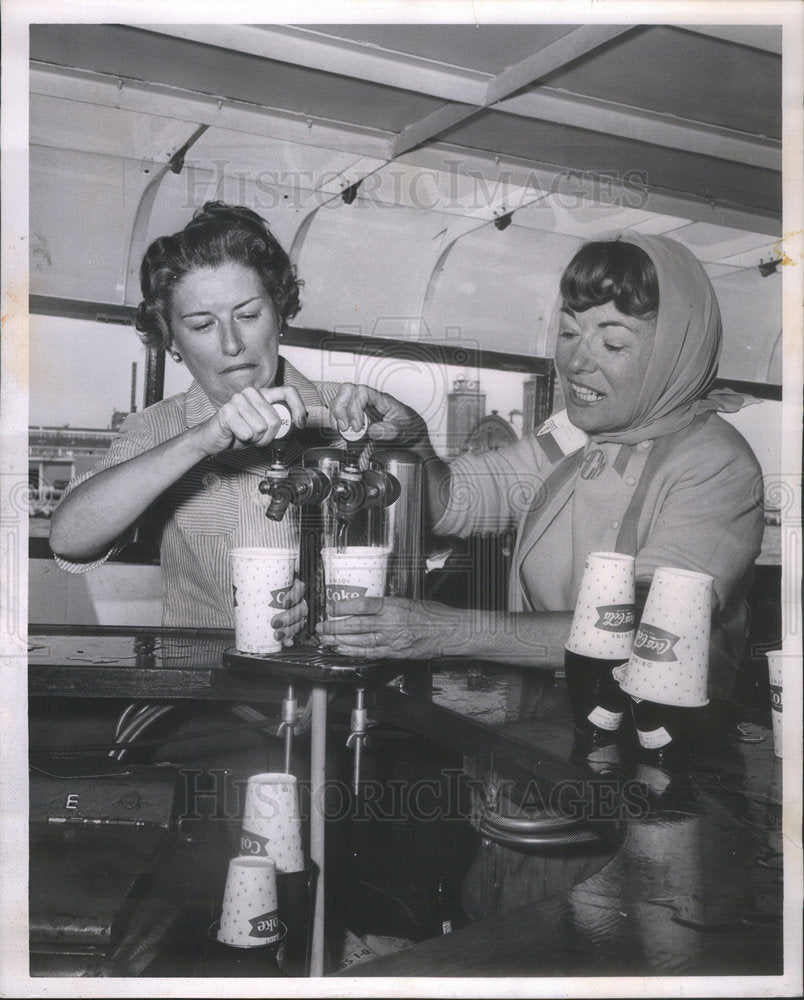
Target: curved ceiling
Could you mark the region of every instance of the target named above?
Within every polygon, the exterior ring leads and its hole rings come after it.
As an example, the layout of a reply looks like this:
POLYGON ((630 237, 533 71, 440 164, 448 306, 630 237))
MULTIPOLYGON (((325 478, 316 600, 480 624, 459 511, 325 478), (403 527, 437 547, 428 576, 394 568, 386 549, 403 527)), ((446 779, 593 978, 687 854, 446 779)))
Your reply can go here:
MULTIPOLYGON (((183 225, 195 207, 211 197, 248 203, 264 214, 308 280, 304 325, 353 328, 385 336, 415 337, 421 321, 438 330, 459 322, 468 335, 482 337, 496 325, 494 349, 515 351, 544 346, 546 315, 557 275, 578 242, 605 229, 628 227, 674 234, 701 258, 713 279, 765 301, 774 298, 756 265, 777 256, 781 224, 781 27, 629 25, 204 25, 36 24, 30 29, 31 289, 35 295, 128 306, 138 301, 137 264, 149 239, 183 225), (504 288, 504 308, 495 300, 495 288, 504 288)), ((747 378, 765 377, 768 350, 737 366, 747 378)), ((779 334, 775 306, 765 308, 768 344, 779 334)))

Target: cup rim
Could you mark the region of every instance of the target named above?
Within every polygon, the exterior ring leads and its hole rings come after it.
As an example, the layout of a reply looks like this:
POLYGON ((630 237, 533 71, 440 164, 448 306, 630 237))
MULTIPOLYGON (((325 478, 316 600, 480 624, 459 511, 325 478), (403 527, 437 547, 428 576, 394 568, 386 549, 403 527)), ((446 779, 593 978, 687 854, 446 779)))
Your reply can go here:
POLYGON ((587 554, 587 559, 595 558, 630 563, 635 563, 635 557, 629 554, 610 551, 594 551, 587 554))
POLYGON ((283 560, 297 557, 297 550, 291 547, 251 546, 246 546, 242 547, 236 547, 229 549, 230 558, 234 557, 248 559, 257 559, 266 560, 270 559, 283 560))
POLYGON ((238 854, 230 858, 229 865, 238 862, 250 862, 246 865, 240 865, 240 867, 276 867, 276 862, 270 855, 260 855, 238 854))
POLYGON ((328 558, 333 554, 344 557, 365 558, 366 556, 383 557, 389 556, 392 550, 390 546, 350 546, 340 549, 336 546, 326 546, 321 549, 322 558, 328 558))
POLYGON ((247 777, 247 787, 251 784, 297 784, 298 779, 295 775, 285 772, 261 772, 247 777))
POLYGON ((666 700, 666 695, 662 694, 662 699, 656 698, 654 694, 631 690, 626 685, 628 681, 627 673, 629 664, 625 663, 612 669, 612 675, 619 685, 622 691, 634 698, 676 708, 697 708, 706 706, 709 702, 709 698, 705 694, 702 701, 693 702, 673 700, 666 700))
POLYGON ((220 919, 213 921, 208 927, 206 933, 208 938, 214 943, 225 947, 238 949, 245 952, 252 952, 261 948, 265 948, 278 945, 282 943, 287 935, 288 927, 279 917, 277 919, 279 930, 277 937, 271 940, 265 940, 261 944, 249 945, 243 945, 231 944, 219 940, 217 936, 217 931, 220 926, 220 919))
POLYGON ((709 581, 712 585, 714 582, 714 577, 710 574, 705 573, 672 566, 658 566, 654 572, 654 579, 657 574, 661 572, 665 576, 669 574, 682 577, 704 581, 709 581))

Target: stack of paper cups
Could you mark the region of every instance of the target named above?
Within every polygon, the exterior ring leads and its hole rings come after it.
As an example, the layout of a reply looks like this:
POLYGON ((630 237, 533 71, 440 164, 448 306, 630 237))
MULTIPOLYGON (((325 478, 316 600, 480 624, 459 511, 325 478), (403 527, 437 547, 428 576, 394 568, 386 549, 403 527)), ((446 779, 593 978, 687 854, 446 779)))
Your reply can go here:
POLYGON ((266 856, 272 858, 280 872, 295 872, 305 868, 297 782, 295 776, 284 773, 262 773, 250 777, 247 784, 240 849, 241 855, 254 856, 266 856))
POLYGON ((282 935, 283 929, 278 917, 276 871, 276 865, 272 859, 265 857, 234 857, 229 863, 228 871, 217 938, 223 944, 243 948, 256 948, 278 941, 282 935))
POLYGON ((235 625, 235 645, 239 651, 256 655, 265 655, 280 651, 283 647, 282 642, 276 639, 271 622, 277 612, 285 607, 285 599, 293 584, 298 554, 292 549, 262 548, 232 548, 230 555, 232 572, 233 602, 235 625))
POLYGON ((566 648, 577 654, 603 660, 624 660, 630 655, 635 628, 635 606, 634 557, 612 552, 591 552, 587 558, 566 648))
POLYGON ((781 650, 766 653, 768 664, 771 705, 772 727, 774 754, 779 758, 783 757, 782 695, 783 677, 783 666, 785 655, 781 650))
POLYGON ((659 567, 655 573, 628 663, 614 671, 622 689, 633 697, 660 704, 688 708, 700 707, 708 703, 707 690, 712 588, 712 576, 668 567, 659 567))

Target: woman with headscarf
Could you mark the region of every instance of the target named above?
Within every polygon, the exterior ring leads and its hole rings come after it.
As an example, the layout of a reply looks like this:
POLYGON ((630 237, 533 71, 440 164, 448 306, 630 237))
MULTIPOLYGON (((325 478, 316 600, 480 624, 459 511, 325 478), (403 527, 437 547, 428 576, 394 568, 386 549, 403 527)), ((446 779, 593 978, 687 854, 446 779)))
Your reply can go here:
POLYGON ((713 391, 721 345, 721 320, 714 290, 701 264, 683 245, 665 237, 623 232, 604 236, 580 248, 562 276, 555 328, 555 362, 566 408, 521 441, 497 452, 458 458, 448 466, 435 457, 422 422, 396 399, 361 386, 343 386, 331 407, 341 426, 359 426, 366 404, 383 414, 382 432, 420 450, 426 461, 430 513, 436 534, 462 535, 518 529, 510 576, 508 613, 455 610, 434 602, 368 599, 338 604, 339 615, 351 616, 318 626, 322 642, 349 656, 426 658, 459 655, 554 668, 561 663, 587 554, 600 549, 635 555, 639 604, 644 599, 657 566, 671 566, 706 573, 715 578, 710 659, 710 693, 726 697, 747 630, 746 597, 763 530, 761 470, 747 442, 716 412, 738 410, 745 400, 733 393, 713 391))

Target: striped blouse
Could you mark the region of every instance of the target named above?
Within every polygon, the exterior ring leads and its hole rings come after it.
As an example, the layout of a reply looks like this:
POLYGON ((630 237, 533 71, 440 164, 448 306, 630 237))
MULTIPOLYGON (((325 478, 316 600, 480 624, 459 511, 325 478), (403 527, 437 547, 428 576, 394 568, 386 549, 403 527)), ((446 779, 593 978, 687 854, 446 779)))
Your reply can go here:
MULTIPOLYGON (((265 452, 253 447, 207 457, 171 485, 138 521, 151 521, 160 547, 164 589, 163 625, 176 627, 233 628, 231 574, 228 555, 230 548, 244 546, 285 546, 292 543, 293 507, 280 523, 265 517, 266 499, 257 488, 269 464, 265 452)), ((95 469, 72 480, 64 496, 89 477, 143 453, 213 416, 216 409, 195 380, 187 392, 172 396, 126 418, 108 452, 95 469)), ((282 358, 276 383, 296 388, 307 407, 329 404, 337 393, 339 382, 312 383, 282 358)), ((76 573, 88 572, 119 553, 133 538, 137 523, 121 535, 102 558, 89 562, 71 562, 56 556, 56 563, 63 569, 76 573)), ((301 439, 299 450, 323 441, 301 439)))

